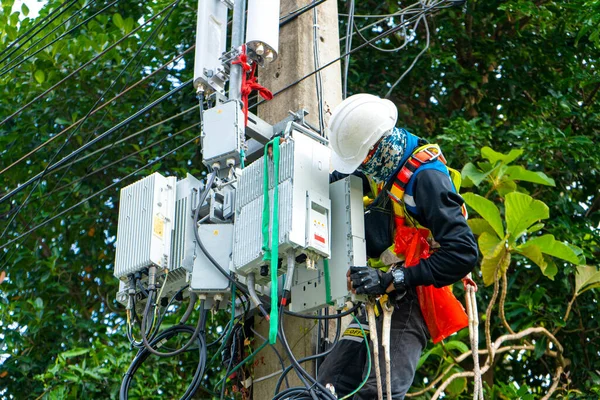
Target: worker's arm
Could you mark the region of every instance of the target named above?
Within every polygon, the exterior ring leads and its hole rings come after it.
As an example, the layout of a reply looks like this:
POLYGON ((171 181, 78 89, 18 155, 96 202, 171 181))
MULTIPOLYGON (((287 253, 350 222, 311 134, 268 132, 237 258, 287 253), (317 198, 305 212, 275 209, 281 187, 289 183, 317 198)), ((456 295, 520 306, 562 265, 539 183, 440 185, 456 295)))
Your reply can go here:
POLYGON ((427 259, 423 259, 416 266, 406 268, 405 277, 407 286, 430 285, 441 287, 457 282, 473 270, 478 260, 478 252, 477 245, 471 230, 462 214, 461 207, 464 201, 458 194, 454 193, 453 188, 448 176, 440 171, 428 169, 422 171, 414 177, 414 197, 418 212, 417 221, 431 231, 434 239, 441 246, 427 259))

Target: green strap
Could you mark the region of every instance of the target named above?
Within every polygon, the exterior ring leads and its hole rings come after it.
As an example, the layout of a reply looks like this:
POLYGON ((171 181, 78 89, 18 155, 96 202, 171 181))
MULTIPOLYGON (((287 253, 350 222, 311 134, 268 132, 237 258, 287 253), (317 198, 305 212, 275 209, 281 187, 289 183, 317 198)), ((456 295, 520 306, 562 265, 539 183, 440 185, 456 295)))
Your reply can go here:
POLYGON ((263 244, 262 249, 264 252, 263 261, 270 261, 271 285, 271 306, 270 319, 269 344, 276 344, 278 325, 278 281, 277 277, 278 267, 279 239, 278 181, 279 181, 280 138, 276 137, 265 146, 264 157, 263 203, 262 226, 263 244), (269 246, 269 228, 270 222, 269 217, 269 185, 268 162, 268 151, 269 145, 272 145, 273 153, 273 179, 274 183, 271 240, 269 246))
POLYGON ((323 260, 324 271, 325 289, 326 299, 326 303, 330 305, 333 305, 331 295, 330 275, 329 266, 329 261, 326 257, 323 260))

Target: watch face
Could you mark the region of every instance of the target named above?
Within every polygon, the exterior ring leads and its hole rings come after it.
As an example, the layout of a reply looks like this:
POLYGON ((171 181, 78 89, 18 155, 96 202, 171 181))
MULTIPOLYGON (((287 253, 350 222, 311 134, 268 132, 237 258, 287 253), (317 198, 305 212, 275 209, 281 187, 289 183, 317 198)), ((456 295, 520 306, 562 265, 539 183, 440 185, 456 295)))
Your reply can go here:
POLYGON ((398 270, 394 270, 393 275, 394 279, 397 281, 404 281, 404 271, 401 269, 396 269, 398 270))

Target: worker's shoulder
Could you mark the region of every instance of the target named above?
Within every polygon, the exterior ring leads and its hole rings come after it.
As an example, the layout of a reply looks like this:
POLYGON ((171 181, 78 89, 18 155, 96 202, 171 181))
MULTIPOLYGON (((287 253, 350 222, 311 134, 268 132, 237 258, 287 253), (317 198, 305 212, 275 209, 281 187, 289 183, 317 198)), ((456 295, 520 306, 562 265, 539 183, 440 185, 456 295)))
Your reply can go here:
POLYGON ((409 182, 407 189, 425 188, 429 190, 451 190, 452 185, 448 169, 441 161, 437 160, 421 165, 415 172, 409 182))

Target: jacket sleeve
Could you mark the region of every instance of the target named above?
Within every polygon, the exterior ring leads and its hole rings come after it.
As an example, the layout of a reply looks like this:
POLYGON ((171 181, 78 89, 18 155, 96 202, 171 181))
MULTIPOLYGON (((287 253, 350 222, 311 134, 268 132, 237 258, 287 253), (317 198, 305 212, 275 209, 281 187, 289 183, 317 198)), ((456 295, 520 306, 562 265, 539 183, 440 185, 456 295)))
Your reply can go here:
POLYGON ((406 268, 406 282, 408 286, 428 285, 432 284, 436 287, 442 287, 455 283, 472 271, 478 261, 478 248, 473 235, 461 211, 461 207, 464 202, 460 195, 454 192, 452 185, 447 175, 437 170, 428 169, 420 172, 414 177, 414 199, 417 206, 418 215, 415 217, 419 223, 431 231, 434 239, 441 246, 428 259, 424 259, 413 267, 406 268))

